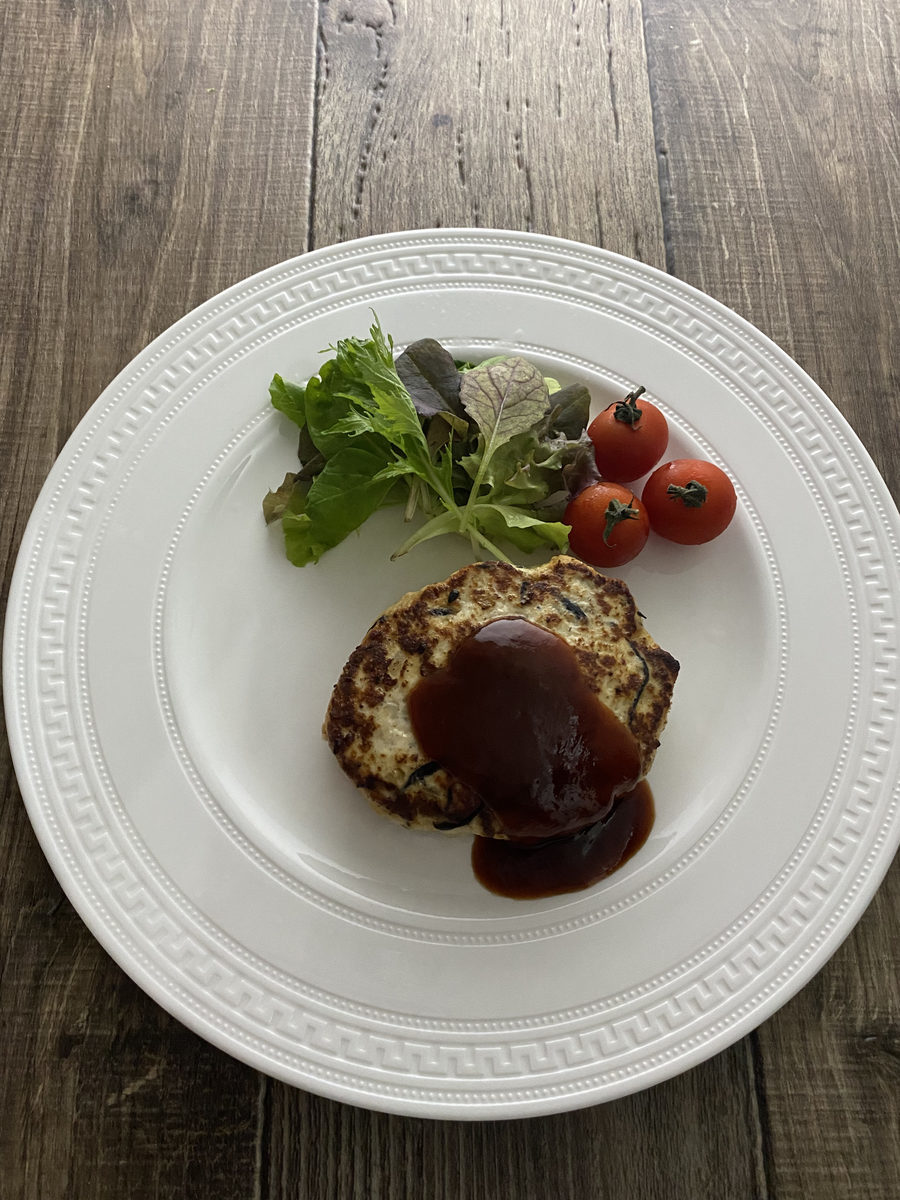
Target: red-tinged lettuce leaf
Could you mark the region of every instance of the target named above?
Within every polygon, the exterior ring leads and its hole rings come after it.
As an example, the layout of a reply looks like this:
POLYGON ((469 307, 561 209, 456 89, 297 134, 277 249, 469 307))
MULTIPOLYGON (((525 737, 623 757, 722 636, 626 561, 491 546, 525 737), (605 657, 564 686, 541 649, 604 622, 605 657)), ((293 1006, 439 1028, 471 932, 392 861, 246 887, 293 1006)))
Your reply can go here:
POLYGON ((561 469, 563 484, 570 498, 576 495, 585 488, 600 480, 601 476, 596 464, 593 446, 587 436, 577 444, 577 448, 568 456, 561 469))
POLYGON ((579 439, 589 423, 591 400, 590 392, 584 384, 571 384, 552 393, 551 399, 553 408, 548 418, 548 426, 551 433, 564 436, 573 441, 579 439))
POLYGON ((266 524, 270 524, 282 518, 287 511, 301 512, 305 507, 305 498, 308 485, 302 483, 297 473, 287 473, 280 487, 274 491, 269 491, 263 499, 263 512, 266 524))
POLYGON ((539 370, 527 360, 519 356, 509 356, 487 362, 464 373, 461 377, 460 399, 465 410, 478 426, 485 441, 484 453, 486 457, 498 446, 515 435, 532 429, 549 410, 550 404, 547 386, 539 370))
POLYGON ((430 417, 446 411, 464 419, 465 414, 460 401, 461 376, 452 355, 438 342, 431 337, 414 341, 398 357, 395 364, 398 376, 411 396, 414 406, 420 416, 430 417))

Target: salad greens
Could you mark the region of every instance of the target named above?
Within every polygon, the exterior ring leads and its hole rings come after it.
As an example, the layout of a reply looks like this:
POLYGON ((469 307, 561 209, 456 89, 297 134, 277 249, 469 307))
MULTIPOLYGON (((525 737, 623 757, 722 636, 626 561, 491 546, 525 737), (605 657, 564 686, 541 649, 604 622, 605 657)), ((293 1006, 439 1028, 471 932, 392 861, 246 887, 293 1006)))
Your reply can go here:
POLYGON ((561 388, 520 355, 496 356, 478 364, 457 362, 442 345, 430 337, 411 344, 395 361, 392 342, 375 318, 368 339, 341 339, 317 374, 302 386, 275 376, 269 388, 272 405, 299 427, 299 467, 262 501, 266 521, 281 523, 287 557, 298 567, 316 561, 383 506, 401 504, 407 521, 420 514, 424 519, 394 554, 394 558, 432 537, 451 532, 467 537, 476 553, 507 560, 501 543, 526 553, 548 545, 559 551, 567 550, 569 527, 561 521, 569 497, 597 476, 591 444, 586 433, 591 396, 582 384, 561 388))

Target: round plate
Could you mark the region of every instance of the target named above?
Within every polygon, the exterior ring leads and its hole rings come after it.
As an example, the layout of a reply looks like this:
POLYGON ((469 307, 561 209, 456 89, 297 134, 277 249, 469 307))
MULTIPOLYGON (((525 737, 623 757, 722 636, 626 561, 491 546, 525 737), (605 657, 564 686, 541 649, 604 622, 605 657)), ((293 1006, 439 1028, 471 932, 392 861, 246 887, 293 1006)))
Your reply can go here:
POLYGON ((868 903, 897 846, 897 512, 869 457, 830 401, 782 351, 728 309, 656 270, 593 248, 535 235, 466 229, 383 235, 318 251, 265 271, 199 307, 141 353, 92 406, 52 470, 24 537, 10 598, 4 648, 6 714, 18 778, 40 842, 73 904, 112 956, 161 1005, 219 1047, 273 1076, 343 1101, 418 1116, 503 1119, 575 1108, 649 1086, 716 1053, 770 1015, 824 963, 868 903), (295 463, 295 432, 267 403, 272 373, 304 382, 338 337, 366 334, 374 310, 397 344, 432 335, 467 357, 517 350, 563 381, 586 381, 599 408, 640 382, 669 417, 669 457, 705 456, 728 468, 738 487, 739 509, 730 530, 708 547, 682 548, 654 539, 623 575, 654 637, 683 664, 667 729, 652 775, 658 818, 645 847, 610 879, 580 894, 521 903, 488 894, 471 876, 468 839, 412 833, 379 817, 341 774, 320 735, 325 707, 344 660, 379 612, 408 590, 442 578, 469 558, 462 541, 430 542, 393 563, 389 554, 405 537, 400 511, 384 511, 315 566, 293 569, 261 516, 260 499, 295 463))

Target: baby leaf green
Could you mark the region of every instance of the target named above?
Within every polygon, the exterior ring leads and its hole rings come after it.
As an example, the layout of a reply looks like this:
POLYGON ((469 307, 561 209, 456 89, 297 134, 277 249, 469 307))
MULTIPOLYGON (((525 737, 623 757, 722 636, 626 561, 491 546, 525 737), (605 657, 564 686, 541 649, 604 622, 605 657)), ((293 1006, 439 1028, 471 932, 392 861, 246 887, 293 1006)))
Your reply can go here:
POLYGON ((527 553, 547 544, 560 551, 567 548, 568 527, 556 519, 565 507, 566 475, 582 471, 589 444, 585 432, 590 396, 582 386, 562 388, 522 356, 499 355, 478 365, 460 364, 433 338, 414 342, 395 363, 392 339, 384 334, 376 318, 366 339, 352 337, 340 340, 317 374, 300 387, 276 375, 269 386, 272 404, 299 427, 299 468, 263 500, 266 520, 281 521, 287 557, 298 566, 316 561, 383 505, 401 503, 407 521, 418 513, 424 518, 394 556, 437 535, 454 532, 468 538, 475 554, 504 558, 503 542, 527 553))

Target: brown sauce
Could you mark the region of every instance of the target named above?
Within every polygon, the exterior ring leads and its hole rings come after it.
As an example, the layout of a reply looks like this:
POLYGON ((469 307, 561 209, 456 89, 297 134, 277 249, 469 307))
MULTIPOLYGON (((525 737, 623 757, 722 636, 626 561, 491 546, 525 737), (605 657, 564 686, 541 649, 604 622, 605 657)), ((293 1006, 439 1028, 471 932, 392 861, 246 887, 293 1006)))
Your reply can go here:
POLYGON ((475 875, 485 888, 498 894, 517 899, 535 899, 579 890, 592 886, 615 871, 643 845, 653 825, 654 809, 652 794, 646 781, 641 781, 634 790, 619 799, 606 819, 573 834, 533 846, 482 837, 475 837, 472 852, 472 862, 475 875))
POLYGON ((588 886, 617 866, 645 837, 652 822, 652 802, 630 799, 646 792, 634 786, 640 774, 640 750, 630 730, 591 692, 574 651, 562 638, 522 618, 501 618, 485 625, 459 645, 442 668, 423 678, 409 694, 409 715, 420 747, 479 796, 494 828, 511 840, 478 839, 472 856, 477 877, 489 889, 513 896, 551 895, 588 886), (533 884, 526 878, 529 868, 536 874, 533 884))

